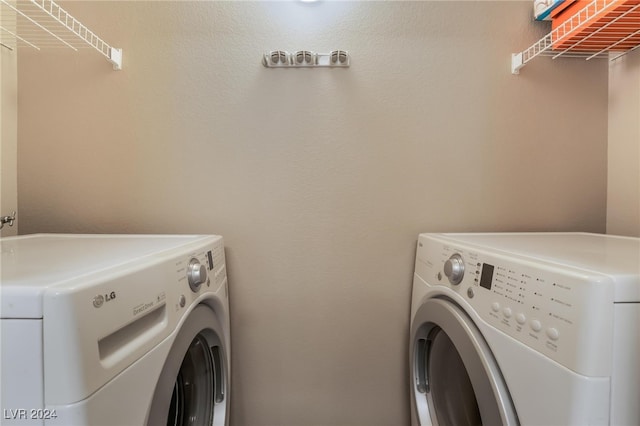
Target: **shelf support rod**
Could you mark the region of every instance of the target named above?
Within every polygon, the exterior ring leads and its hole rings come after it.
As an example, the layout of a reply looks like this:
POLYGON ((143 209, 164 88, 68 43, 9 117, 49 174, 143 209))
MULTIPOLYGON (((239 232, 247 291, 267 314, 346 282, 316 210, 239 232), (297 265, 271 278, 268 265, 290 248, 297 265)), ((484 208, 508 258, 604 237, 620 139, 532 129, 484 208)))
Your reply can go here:
MULTIPOLYGON (((64 44, 76 51, 78 50, 73 46, 49 30, 21 11, 16 8, 5 0, 1 0, 3 4, 7 5, 8 7, 28 20, 39 28, 46 32, 64 44)), ((34 0, 30 0, 35 4, 37 5, 34 0)))
POLYGON ((35 45, 34 44, 19 36, 11 31, 7 29, 2 26, 0 26, 0 30, 4 31, 8 33, 12 36, 21 41, 36 49, 36 50, 40 50, 40 48, 35 45))
MULTIPOLYGON (((33 4, 83 41, 108 59, 112 63, 114 70, 122 70, 122 50, 112 47, 72 16, 52 0, 28 0, 33 4)), ((5 4, 7 0, 0 0, 5 4)), ((73 46, 69 46, 76 50, 73 46)))
POLYGON ((612 48, 625 41, 639 34, 640 34, 640 30, 638 30, 633 33, 627 36, 608 47, 608 48, 604 49, 597 53, 586 58, 586 60, 589 60, 596 56, 601 54, 612 49, 612 48))
POLYGON ((634 51, 639 48, 640 48, 640 45, 638 45, 629 50, 619 54, 610 60, 613 61, 614 61, 634 51))

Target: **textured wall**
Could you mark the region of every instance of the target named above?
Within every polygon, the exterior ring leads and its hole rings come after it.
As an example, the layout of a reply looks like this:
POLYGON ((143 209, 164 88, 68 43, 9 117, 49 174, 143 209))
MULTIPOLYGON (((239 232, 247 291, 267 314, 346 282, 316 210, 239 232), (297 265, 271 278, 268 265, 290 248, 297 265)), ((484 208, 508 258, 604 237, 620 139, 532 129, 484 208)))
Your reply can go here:
POLYGON ((607 232, 613 234, 635 236, 640 236, 640 51, 634 51, 611 63, 609 75, 609 106, 608 153, 607 232))
POLYGON ((297 2, 69 2, 66 7, 116 46, 124 48, 124 71, 116 72, 94 53, 22 51, 20 58, 19 161, 21 232, 218 233, 225 235, 229 267, 233 346, 232 424, 238 425, 402 425, 409 420, 407 346, 411 280, 417 233, 427 231, 553 230, 604 231, 606 207, 607 63, 542 58, 527 65, 519 76, 510 75, 510 54, 540 38, 546 25, 531 22, 531 2, 324 2, 310 5, 297 2), (261 53, 272 49, 348 50, 354 55, 351 69, 277 70, 261 67, 261 53))
MULTIPOLYGON (((0 47, 0 145, 0 216, 10 215, 18 209, 17 190, 17 82, 17 56, 15 51, 11 51, 4 47, 0 47)), ((11 236, 17 234, 18 226, 18 220, 11 226, 5 225, 0 232, 0 236, 11 236)))

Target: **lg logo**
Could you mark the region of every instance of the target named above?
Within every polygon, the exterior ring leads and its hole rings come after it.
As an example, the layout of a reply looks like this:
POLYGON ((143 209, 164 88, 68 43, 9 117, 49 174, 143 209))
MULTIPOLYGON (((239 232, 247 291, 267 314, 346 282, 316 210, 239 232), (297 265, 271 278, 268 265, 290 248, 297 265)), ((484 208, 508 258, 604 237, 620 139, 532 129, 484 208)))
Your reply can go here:
POLYGON ((102 294, 98 295, 93 298, 93 305, 95 308, 99 308, 106 302, 108 302, 116 298, 116 294, 113 290, 112 292, 102 295, 102 294))

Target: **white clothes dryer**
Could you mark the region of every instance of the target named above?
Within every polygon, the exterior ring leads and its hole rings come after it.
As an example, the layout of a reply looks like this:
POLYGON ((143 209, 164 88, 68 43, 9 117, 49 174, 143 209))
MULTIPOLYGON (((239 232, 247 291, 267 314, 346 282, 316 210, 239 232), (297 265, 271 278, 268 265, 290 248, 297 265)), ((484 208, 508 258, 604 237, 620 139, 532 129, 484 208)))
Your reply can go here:
POLYGON ((1 354, 0 363, 2 418, 3 425, 170 425, 227 425, 229 409, 230 335, 228 292, 223 241, 221 236, 103 235, 39 234, 0 239, 2 255, 0 296, 1 332, 1 354))
POLYGON ((640 364, 636 358, 640 347, 640 239, 581 233, 504 233, 500 234, 421 234, 418 239, 411 309, 410 354, 412 423, 423 425, 640 425, 640 364))

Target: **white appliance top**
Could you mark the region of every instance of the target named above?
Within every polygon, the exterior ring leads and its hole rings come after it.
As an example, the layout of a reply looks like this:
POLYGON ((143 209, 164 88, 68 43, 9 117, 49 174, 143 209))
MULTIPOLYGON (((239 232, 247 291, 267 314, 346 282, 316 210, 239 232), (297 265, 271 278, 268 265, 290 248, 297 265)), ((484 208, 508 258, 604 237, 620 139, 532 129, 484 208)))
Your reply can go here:
POLYGON ((210 237, 205 235, 93 235, 71 234, 34 234, 24 236, 0 238, 1 259, 0 264, 0 318, 42 318, 42 293, 51 287, 64 288, 65 282, 90 274, 123 266, 149 256, 153 256, 191 244, 210 237))
POLYGON ((439 234, 440 236, 455 242, 489 249, 506 254, 516 255, 564 266, 575 268, 607 275, 613 278, 616 284, 616 301, 640 301, 640 238, 587 233, 555 233, 484 233, 462 234, 439 234))

